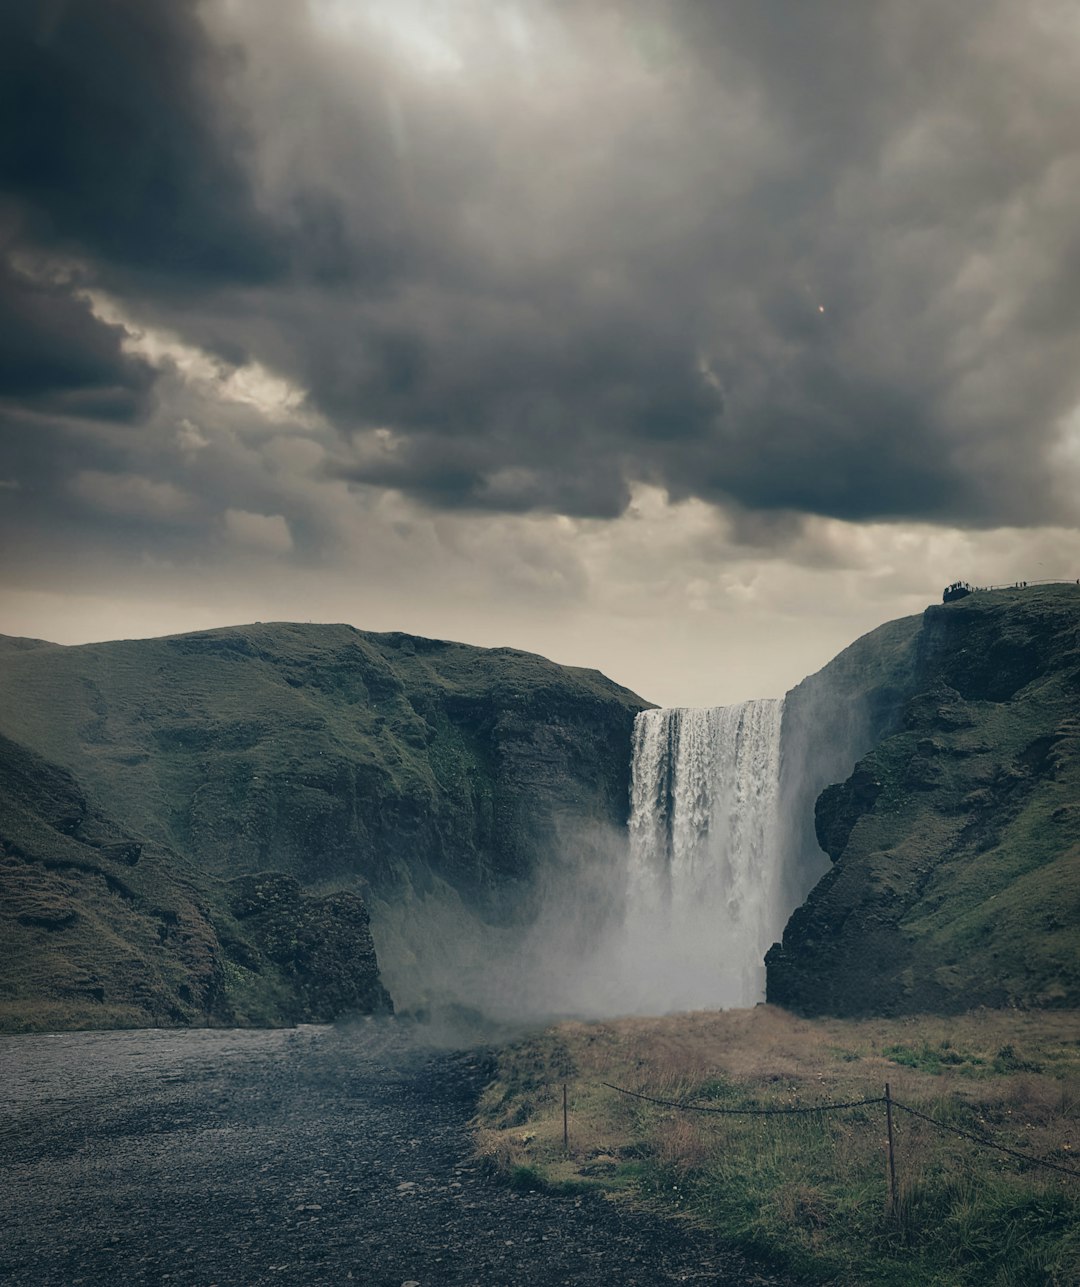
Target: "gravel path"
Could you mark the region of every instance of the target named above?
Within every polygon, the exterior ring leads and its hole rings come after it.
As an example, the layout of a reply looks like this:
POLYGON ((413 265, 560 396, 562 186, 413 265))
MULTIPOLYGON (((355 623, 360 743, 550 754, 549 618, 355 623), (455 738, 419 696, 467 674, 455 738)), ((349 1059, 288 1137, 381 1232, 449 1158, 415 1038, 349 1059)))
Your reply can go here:
POLYGON ((655 1217, 629 1214, 603 1199, 514 1192, 470 1161, 467 1123, 486 1072, 481 1055, 420 1050, 405 1025, 390 1021, 340 1029, 304 1028, 293 1031, 151 1031, 0 1038, 0 1084, 5 1102, 0 1134, 0 1281, 15 1284, 362 1284, 366 1287, 466 1287, 553 1287, 557 1284, 780 1284, 783 1280, 748 1267, 705 1236, 655 1217))

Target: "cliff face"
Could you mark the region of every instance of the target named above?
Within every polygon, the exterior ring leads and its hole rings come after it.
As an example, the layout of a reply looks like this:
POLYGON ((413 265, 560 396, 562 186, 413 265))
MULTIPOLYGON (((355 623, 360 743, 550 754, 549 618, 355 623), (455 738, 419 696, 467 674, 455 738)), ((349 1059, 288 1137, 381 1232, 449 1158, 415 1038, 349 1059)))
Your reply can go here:
MULTIPOLYGON (((393 993, 410 1005, 467 1005, 482 980, 515 960, 542 884, 563 888, 564 901, 602 894, 627 816, 632 720, 645 703, 597 673, 561 667, 536 656, 333 626, 255 625, 168 638, 70 648, 0 638, 0 1027, 292 1021, 388 1007, 374 946, 393 993)), ((975 1004, 1080 1005, 1080 586, 980 594, 874 630, 786 697, 780 786, 795 904, 814 887, 767 958, 769 1000, 805 1012, 851 1014, 966 1009, 975 1004)))
MULTIPOLYGON (((482 914, 504 919, 522 907, 535 872, 567 843, 587 848, 592 836, 626 824, 632 720, 645 703, 600 675, 508 649, 488 650, 394 634, 366 634, 345 626, 278 625, 238 627, 169 638, 66 648, 17 639, 0 643, 0 730, 42 758, 111 819, 110 826, 160 854, 159 869, 184 873, 200 907, 224 989, 220 1008, 255 1021, 329 1017, 346 1007, 379 1007, 386 1000, 316 946, 318 942, 357 945, 367 932, 365 903, 395 910, 394 943, 411 953, 409 903, 446 890, 482 914), (259 875, 266 905, 251 906, 252 889, 236 881, 259 875)), ((161 1013, 161 1021, 190 1022, 204 999, 161 1013)), ((136 923, 124 921, 113 936, 130 940, 136 923)), ((38 938, 31 954, 58 943, 38 938)))
POLYGON ((93 807, 71 774, 5 738, 0 741, 0 1030, 40 1030, 57 1028, 319 1021, 346 1012, 368 1013, 390 1008, 381 984, 365 907, 355 894, 310 899, 289 877, 256 876, 243 885, 221 886, 179 853, 160 844, 140 841, 93 807))
POLYGON ((908 698, 898 712, 898 726, 858 763, 848 780, 823 791, 816 804, 816 835, 834 862, 767 957, 769 1001, 807 1013, 858 1014, 964 1010, 976 1005, 1080 1006, 1080 587, 1058 586, 981 594, 926 610, 915 645, 908 698))
POLYGON ((852 765, 897 726, 913 685, 922 619, 914 616, 887 623, 857 640, 816 673, 805 679, 785 696, 781 741, 782 751, 780 799, 787 886, 783 895, 788 906, 798 906, 829 867, 814 827, 815 801, 822 790, 850 771, 852 765))
POLYGON ((630 735, 634 714, 646 704, 595 672, 567 668, 512 649, 483 649, 401 635, 364 634, 349 627, 285 625, 240 627, 162 639, 62 648, 50 645, 6 651, 1 660, 0 729, 75 773, 115 817, 138 832, 176 846, 223 875, 270 869, 295 874, 303 885, 356 879, 382 889, 424 867, 472 891, 494 890, 504 880, 528 878, 562 828, 593 821, 622 825, 627 807, 630 735))

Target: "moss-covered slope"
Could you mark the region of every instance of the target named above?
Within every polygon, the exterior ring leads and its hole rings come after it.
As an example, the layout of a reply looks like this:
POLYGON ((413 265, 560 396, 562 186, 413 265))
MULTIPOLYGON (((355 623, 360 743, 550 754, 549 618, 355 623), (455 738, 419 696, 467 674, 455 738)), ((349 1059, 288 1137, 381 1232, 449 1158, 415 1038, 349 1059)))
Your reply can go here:
POLYGON ((387 1008, 363 901, 353 893, 327 898, 305 897, 289 877, 265 876, 229 883, 212 879, 177 852, 158 843, 138 841, 91 805, 71 774, 0 735, 0 1030, 34 1030, 77 1027, 166 1026, 205 1023, 274 1023, 332 1018, 347 1011, 367 1013, 387 1008))
POLYGON ((0 1028, 181 1024, 203 1021, 219 1008, 223 987, 222 960, 204 901, 192 890, 182 861, 162 847, 140 843, 92 808, 71 775, 5 738, 0 742, 0 1028))
POLYGON ((912 690, 898 729, 861 760, 847 781, 824 791, 817 803, 817 836, 835 864, 788 923, 783 942, 768 955, 768 1000, 807 1013, 859 1014, 965 1010, 974 1005, 1080 1006, 1080 586, 1053 586, 979 594, 927 610, 916 645, 912 690))
POLYGON ((52 645, 0 649, 0 730, 74 772, 112 814, 139 833, 176 846, 223 875, 270 869, 294 874, 306 885, 358 877, 378 886, 425 865, 463 886, 491 888, 509 877, 527 876, 562 826, 593 820, 622 824, 626 810, 633 715, 646 704, 595 672, 567 668, 510 648, 489 650, 395 634, 366 634, 347 626, 260 624, 165 638, 63 648, 52 645))

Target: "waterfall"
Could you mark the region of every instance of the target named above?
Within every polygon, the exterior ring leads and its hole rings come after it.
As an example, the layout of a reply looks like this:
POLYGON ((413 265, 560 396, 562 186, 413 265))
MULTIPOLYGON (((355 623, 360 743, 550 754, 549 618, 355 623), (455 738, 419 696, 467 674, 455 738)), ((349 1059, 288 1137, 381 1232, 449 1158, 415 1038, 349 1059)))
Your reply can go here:
POLYGON ((398 964, 392 987, 407 983, 448 1033, 475 1023, 545 1022, 568 1016, 590 1018, 749 1006, 764 998, 764 953, 781 935, 787 917, 807 891, 792 899, 793 833, 781 804, 780 753, 784 700, 758 700, 724 708, 650 710, 638 715, 633 728, 631 804, 628 830, 562 834, 559 853, 538 876, 533 915, 522 923, 491 925, 453 891, 433 886, 391 910, 380 908, 384 935, 392 917, 414 975, 398 964))
POLYGON ((638 716, 634 726, 629 878, 626 924, 637 961, 634 973, 642 993, 635 1008, 661 1010, 751 1005, 764 997, 764 953, 780 935, 788 909, 782 906, 782 831, 779 820, 780 734, 784 700, 767 699, 721 708, 648 710, 638 716))

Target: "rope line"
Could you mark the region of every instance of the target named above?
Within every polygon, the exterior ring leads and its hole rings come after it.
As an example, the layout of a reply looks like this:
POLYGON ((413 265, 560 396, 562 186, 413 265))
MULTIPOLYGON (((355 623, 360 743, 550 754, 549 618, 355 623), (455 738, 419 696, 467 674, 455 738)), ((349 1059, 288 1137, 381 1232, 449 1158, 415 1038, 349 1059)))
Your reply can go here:
POLYGON ((915 1117, 934 1125, 939 1129, 1036 1165, 1051 1169, 1076 1178, 1080 1178, 1080 1171, 1007 1147, 985 1137, 947 1124, 904 1104, 896 1099, 891 1100, 893 1106, 915 1117))
POLYGON ((653 1097, 602 1081, 601 1085, 628 1096, 654 1104, 675 1108, 682 1111, 724 1115, 789 1115, 819 1113, 877 1104, 886 1102, 883 1097, 871 1098, 847 1102, 804 1107, 784 1108, 727 1108, 690 1104, 683 1101, 674 1101, 653 1097))
POLYGON ((1053 1170, 1080 1180, 1080 1171, 1000 1144, 983 1136, 944 1123, 891 1097, 878 1097, 844 1102, 794 1108, 728 1108, 695 1104, 646 1095, 605 1081, 600 1084, 619 1093, 645 1102, 686 1112, 732 1116, 772 1116, 822 1113, 887 1103, 946 1132, 1037 1166, 1053 1170))

